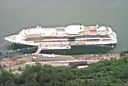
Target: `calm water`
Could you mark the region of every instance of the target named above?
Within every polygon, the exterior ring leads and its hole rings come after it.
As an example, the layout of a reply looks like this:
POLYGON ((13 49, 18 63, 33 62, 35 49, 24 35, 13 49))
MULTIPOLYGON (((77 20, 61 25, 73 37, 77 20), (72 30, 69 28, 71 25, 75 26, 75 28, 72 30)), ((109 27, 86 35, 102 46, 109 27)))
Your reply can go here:
POLYGON ((128 0, 0 0, 0 41, 3 41, 3 37, 9 34, 18 32, 18 31, 24 27, 29 27, 37 25, 48 26, 65 26, 69 24, 76 24, 93 25, 98 24, 103 25, 101 24, 110 26, 116 31, 118 38, 118 43, 116 48, 115 51, 119 51, 123 50, 128 49, 128 4, 128 0))

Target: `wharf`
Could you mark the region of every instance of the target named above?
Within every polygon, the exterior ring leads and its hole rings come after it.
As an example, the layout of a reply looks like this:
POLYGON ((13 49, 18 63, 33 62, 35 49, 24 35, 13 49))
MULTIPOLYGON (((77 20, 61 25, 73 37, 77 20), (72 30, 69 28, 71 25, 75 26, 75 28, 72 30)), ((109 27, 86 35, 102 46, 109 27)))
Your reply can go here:
POLYGON ((0 69, 4 69, 11 70, 9 69, 13 70, 17 70, 19 68, 24 68, 26 64, 27 65, 34 65, 36 63, 41 63, 43 65, 50 65, 55 67, 59 66, 63 66, 73 68, 81 68, 78 66, 87 66, 89 64, 95 63, 100 61, 109 60, 116 59, 117 61, 120 57, 120 54, 118 53, 111 53, 107 54, 96 54, 80 55, 64 55, 48 54, 32 54, 18 55, 20 56, 16 55, 15 57, 11 58, 4 58, 0 60, 0 69))

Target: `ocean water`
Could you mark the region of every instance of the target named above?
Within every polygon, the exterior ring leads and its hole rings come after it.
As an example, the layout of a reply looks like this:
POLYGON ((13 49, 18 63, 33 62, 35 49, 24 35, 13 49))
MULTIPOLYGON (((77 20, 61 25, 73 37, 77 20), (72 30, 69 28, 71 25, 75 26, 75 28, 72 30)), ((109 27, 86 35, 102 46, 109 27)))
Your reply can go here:
POLYGON ((48 26, 65 26, 71 24, 75 24, 94 25, 98 24, 100 25, 104 25, 111 26, 117 34, 118 38, 118 42, 117 47, 113 50, 116 51, 128 50, 128 0, 0 0, 0 46, 1 50, 3 47, 4 40, 3 38, 8 35, 11 34, 19 32, 22 28, 26 27, 37 26, 35 25, 48 26))

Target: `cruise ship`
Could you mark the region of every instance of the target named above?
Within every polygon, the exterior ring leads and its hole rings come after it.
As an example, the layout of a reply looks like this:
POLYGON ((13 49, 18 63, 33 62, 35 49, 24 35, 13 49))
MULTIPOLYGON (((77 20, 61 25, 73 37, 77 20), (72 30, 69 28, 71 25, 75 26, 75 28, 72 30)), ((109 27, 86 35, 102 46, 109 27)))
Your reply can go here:
POLYGON ((81 52, 84 53, 88 53, 103 52, 107 50, 112 49, 115 47, 116 47, 117 41, 117 36, 115 32, 113 31, 111 27, 105 26, 101 25, 103 26, 96 25, 90 26, 85 26, 81 24, 79 25, 70 25, 63 27, 45 27, 37 26, 35 27, 22 29, 18 34, 16 34, 9 36, 5 37, 4 39, 11 42, 16 44, 20 44, 32 46, 37 46, 38 50, 40 49, 41 50, 44 52, 50 52, 55 53, 59 52, 60 53, 64 53, 69 54, 70 50, 71 51, 77 54, 81 52))

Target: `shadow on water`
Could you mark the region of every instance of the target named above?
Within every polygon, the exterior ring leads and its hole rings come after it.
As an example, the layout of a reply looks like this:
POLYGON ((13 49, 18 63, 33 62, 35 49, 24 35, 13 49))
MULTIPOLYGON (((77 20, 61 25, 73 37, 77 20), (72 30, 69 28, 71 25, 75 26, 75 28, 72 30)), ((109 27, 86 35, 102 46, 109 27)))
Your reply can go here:
POLYGON ((0 53, 0 57, 12 57, 16 55, 21 55, 25 54, 34 53, 37 49, 37 47, 31 46, 22 45, 18 44, 11 44, 4 46, 5 50, 1 50, 0 53))
POLYGON ((8 48, 9 50, 13 50, 20 53, 25 54, 33 53, 36 52, 37 48, 38 47, 25 45, 19 44, 13 44, 15 43, 11 44, 8 48))

